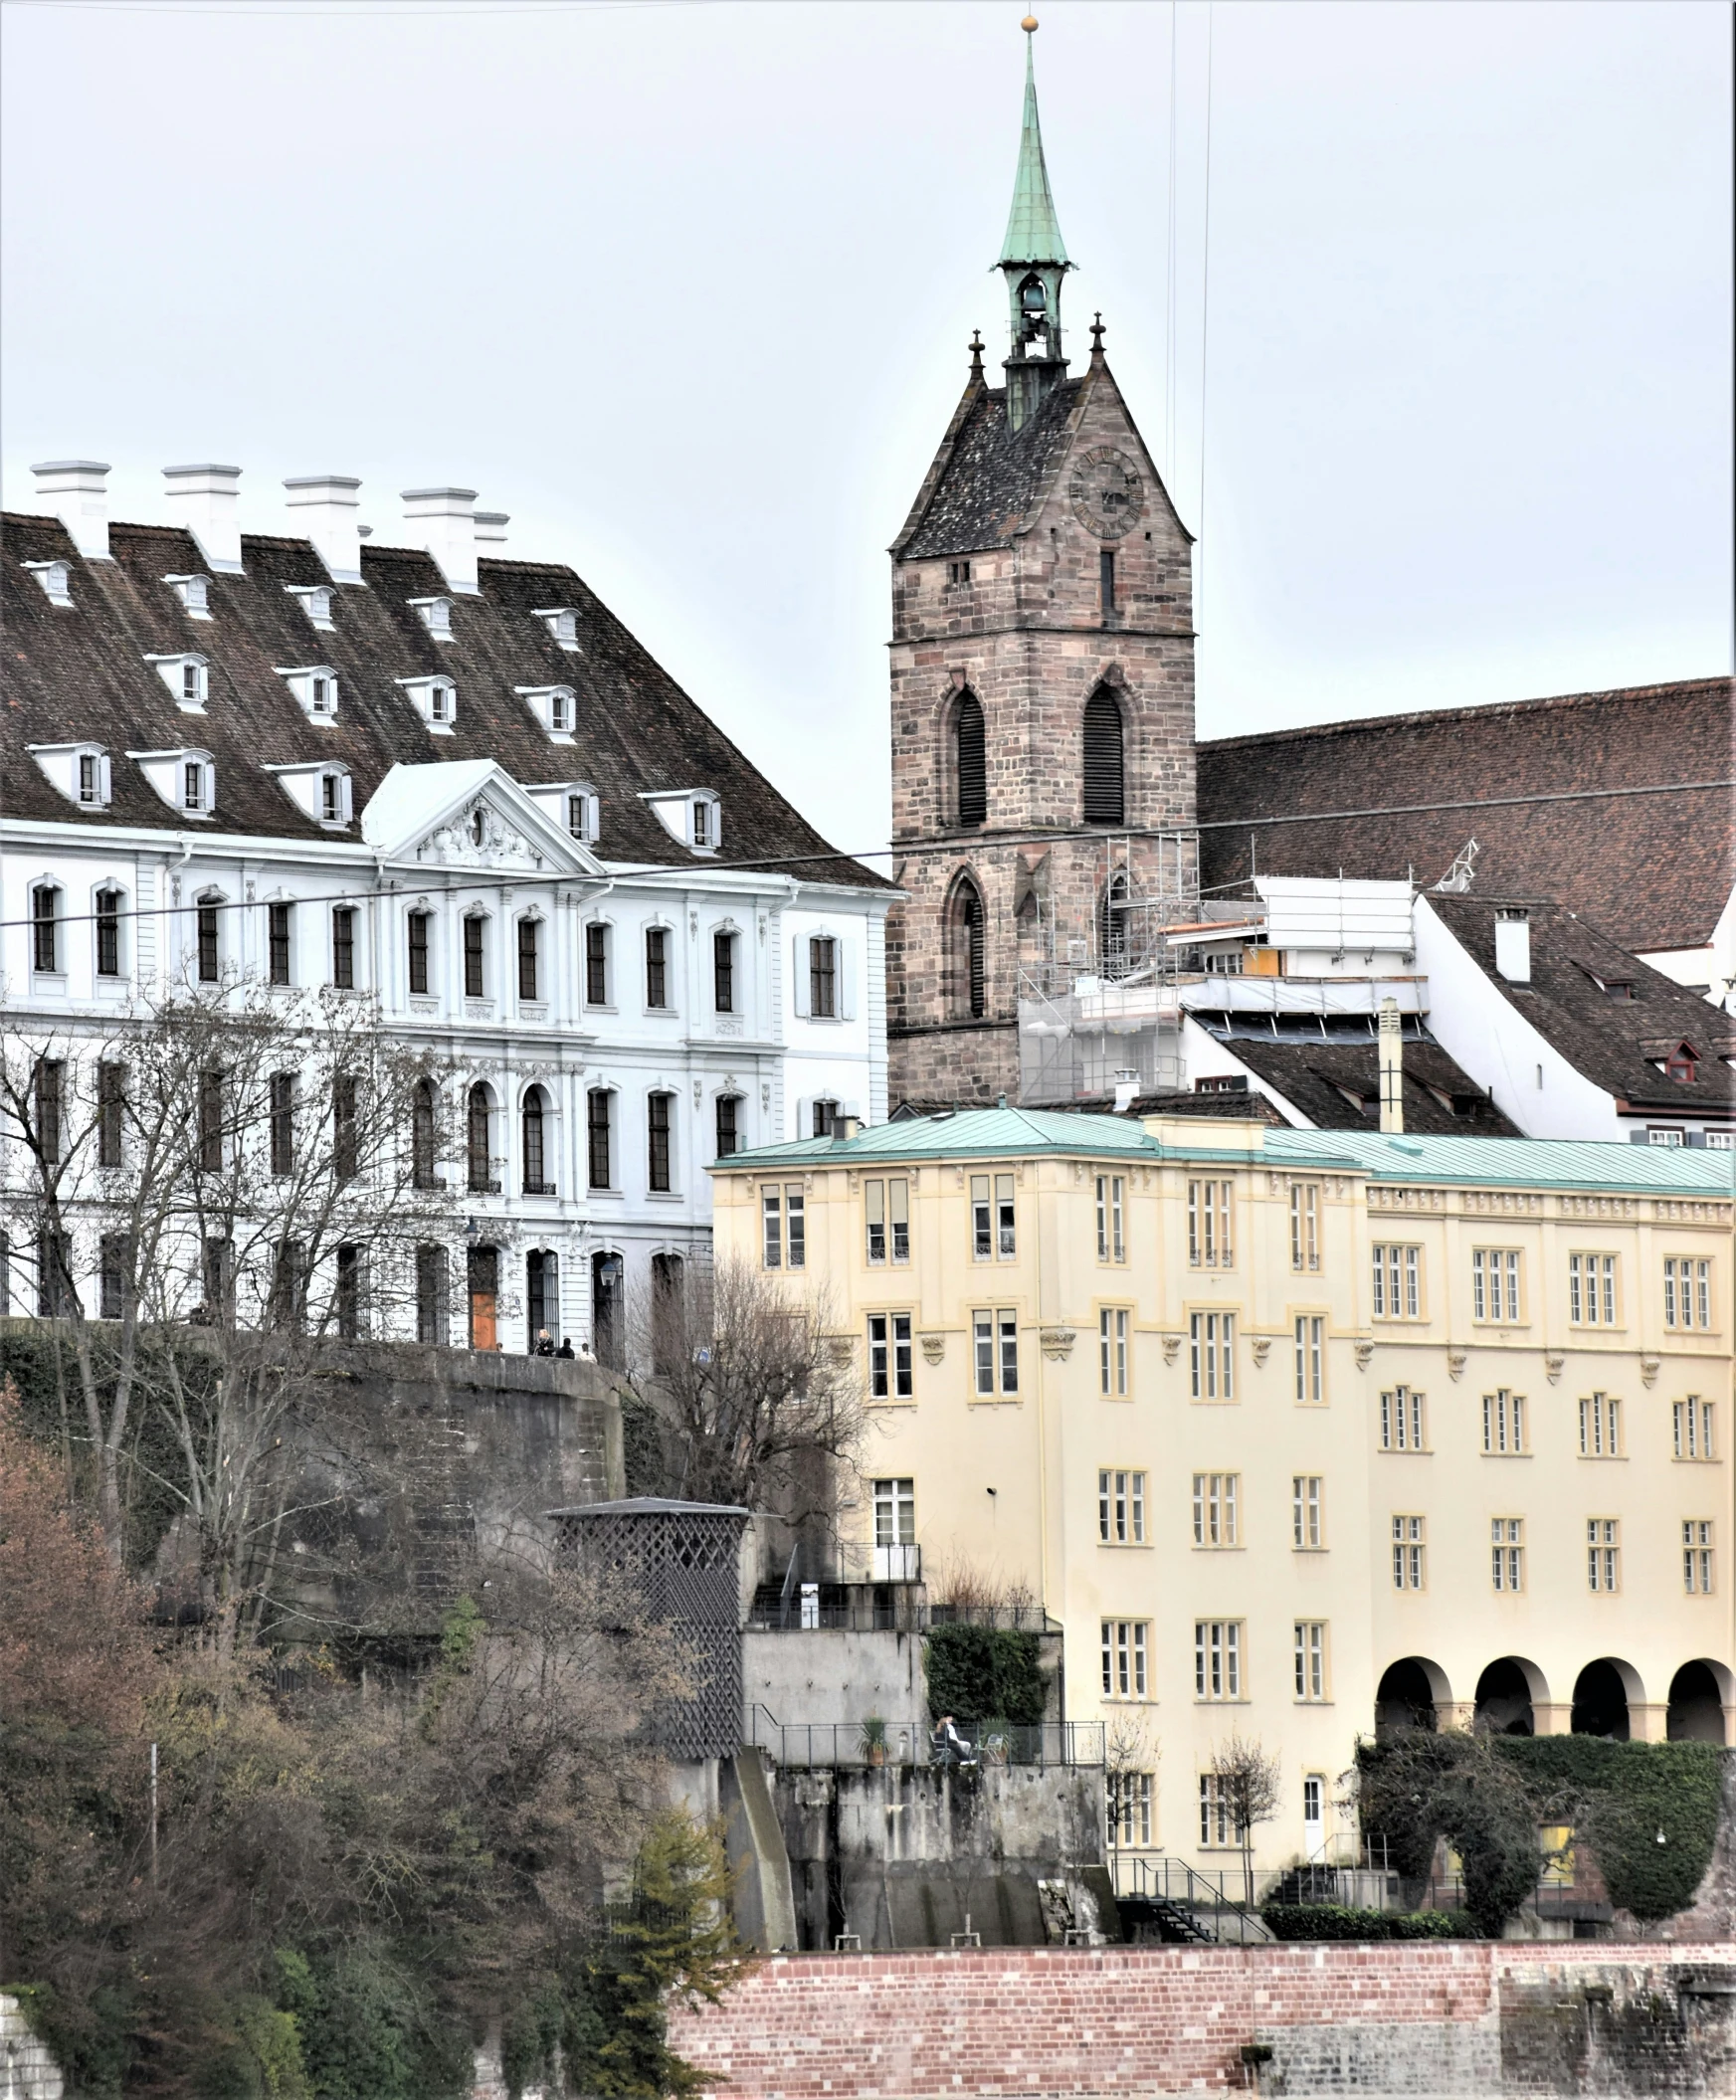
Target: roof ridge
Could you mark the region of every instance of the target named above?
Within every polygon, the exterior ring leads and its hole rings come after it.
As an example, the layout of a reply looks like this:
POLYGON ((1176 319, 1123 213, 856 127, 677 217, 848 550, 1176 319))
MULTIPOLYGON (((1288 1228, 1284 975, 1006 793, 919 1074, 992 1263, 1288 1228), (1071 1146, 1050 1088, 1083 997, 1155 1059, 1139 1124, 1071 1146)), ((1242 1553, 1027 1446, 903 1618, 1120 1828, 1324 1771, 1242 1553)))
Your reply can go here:
POLYGON ((1359 717, 1246 733, 1231 737, 1198 739, 1199 749, 1216 751, 1375 729, 1387 729, 1473 717, 1483 719, 1499 714, 1515 715, 1620 700, 1638 700, 1712 688, 1727 688, 1736 693, 1736 679, 1727 673, 1709 673, 1703 676, 1643 685, 1415 710, 1407 713, 1359 717))

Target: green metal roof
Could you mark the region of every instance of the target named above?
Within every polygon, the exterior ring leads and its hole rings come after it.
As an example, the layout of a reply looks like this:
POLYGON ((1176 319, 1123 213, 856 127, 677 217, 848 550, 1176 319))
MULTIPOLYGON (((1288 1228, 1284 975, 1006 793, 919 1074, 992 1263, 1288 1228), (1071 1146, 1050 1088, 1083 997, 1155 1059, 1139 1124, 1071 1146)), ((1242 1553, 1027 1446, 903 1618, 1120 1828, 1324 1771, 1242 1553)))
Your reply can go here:
POLYGON ((1693 1148, 1643 1147, 1605 1142, 1429 1136, 1392 1137, 1376 1133, 1264 1129, 1261 1151, 1212 1143, 1210 1122, 1182 1143, 1159 1144, 1138 1122, 1122 1117, 1002 1106, 879 1124, 849 1140, 811 1139, 742 1152, 715 1163, 715 1172, 767 1173, 824 1166, 1021 1156, 1183 1158, 1361 1171, 1381 1180, 1551 1188, 1606 1189, 1683 1196, 1730 1196, 1736 1176, 1736 1155, 1693 1148))
POLYGON ((1045 263, 1066 265, 1067 257, 1052 198, 1041 136, 1033 62, 1034 36, 1027 31, 1027 73, 1021 141, 1014 195, 1000 261, 1001 265, 1045 263))

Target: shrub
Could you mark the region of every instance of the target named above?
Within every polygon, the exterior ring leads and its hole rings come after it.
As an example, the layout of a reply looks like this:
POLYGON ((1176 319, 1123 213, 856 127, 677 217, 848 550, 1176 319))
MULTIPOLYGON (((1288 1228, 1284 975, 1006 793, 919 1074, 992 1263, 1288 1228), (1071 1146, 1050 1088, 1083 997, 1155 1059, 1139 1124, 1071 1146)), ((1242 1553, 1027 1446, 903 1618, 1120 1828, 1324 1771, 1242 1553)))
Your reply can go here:
POLYGON ((1039 1637, 1035 1632, 962 1624, 935 1626, 926 1638, 925 1659, 932 1719, 949 1713, 978 1723, 993 1719, 1017 1726, 1033 1726, 1043 1721, 1047 1688, 1041 1667, 1039 1637))
POLYGON ((1400 1940, 1475 1939, 1481 1936, 1469 1911, 1401 1914, 1332 1904, 1267 1904, 1261 1907, 1260 1916, 1279 1942, 1338 1941, 1374 1942, 1400 1940))

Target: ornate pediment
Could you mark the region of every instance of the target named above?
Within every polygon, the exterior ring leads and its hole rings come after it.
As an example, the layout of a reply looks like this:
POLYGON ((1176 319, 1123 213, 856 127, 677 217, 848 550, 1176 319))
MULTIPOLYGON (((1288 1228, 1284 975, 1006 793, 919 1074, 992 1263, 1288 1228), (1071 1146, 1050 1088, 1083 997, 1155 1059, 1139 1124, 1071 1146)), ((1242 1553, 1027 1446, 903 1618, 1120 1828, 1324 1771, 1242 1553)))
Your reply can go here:
POLYGON ((536 870, 544 866, 544 852, 482 796, 427 837, 416 849, 416 859, 441 865, 536 870))

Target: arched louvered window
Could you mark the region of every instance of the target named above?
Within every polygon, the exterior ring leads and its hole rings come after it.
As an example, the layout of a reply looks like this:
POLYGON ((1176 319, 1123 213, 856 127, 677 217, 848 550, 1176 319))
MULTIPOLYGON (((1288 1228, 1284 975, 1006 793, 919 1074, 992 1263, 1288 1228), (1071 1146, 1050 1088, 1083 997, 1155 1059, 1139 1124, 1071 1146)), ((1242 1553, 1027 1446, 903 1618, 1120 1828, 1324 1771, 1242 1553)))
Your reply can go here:
POLYGON ((487 1088, 479 1082, 470 1089, 467 1106, 467 1158, 469 1190, 476 1193, 490 1193, 490 1103, 487 1088))
POLYGON ((954 897, 954 979, 958 1011, 972 1019, 982 1018, 986 1010, 986 916, 981 893, 968 878, 961 880, 954 897))
POLYGON ((985 727, 982 707, 975 694, 967 690, 961 697, 957 710, 955 732, 958 822, 965 826, 977 826, 986 822, 987 800, 985 727))
POLYGON ((1123 730, 1120 708, 1110 693, 1099 687, 1086 702, 1083 720, 1083 815, 1085 823, 1118 825, 1124 822, 1124 793, 1123 730))

